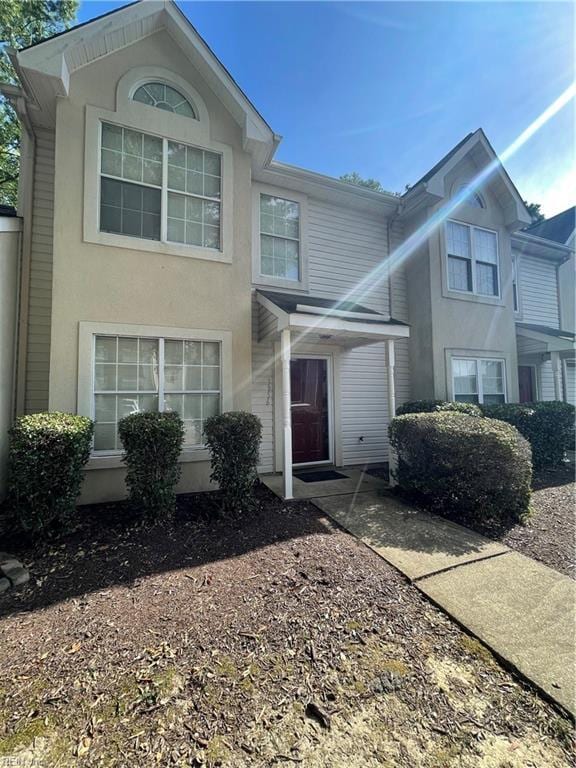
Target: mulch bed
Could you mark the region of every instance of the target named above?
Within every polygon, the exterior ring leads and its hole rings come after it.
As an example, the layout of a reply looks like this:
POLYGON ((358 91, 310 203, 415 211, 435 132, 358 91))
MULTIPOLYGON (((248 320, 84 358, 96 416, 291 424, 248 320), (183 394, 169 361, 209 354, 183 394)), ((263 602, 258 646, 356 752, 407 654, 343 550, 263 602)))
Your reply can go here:
POLYGON ((211 495, 182 497, 176 523, 147 526, 129 517, 124 504, 82 508, 79 528, 57 541, 31 546, 11 542, 12 551, 31 568, 31 583, 0 598, 0 756, 18 755, 37 765, 124 766, 305 766, 309 768, 433 768, 571 766, 572 727, 558 712, 496 663, 487 650, 440 613, 381 558, 325 518, 313 505, 303 502, 283 503, 261 486, 256 510, 237 520, 217 518, 217 499, 211 495))
POLYGON ((498 539, 511 548, 537 560, 554 569, 572 578, 576 578, 576 499, 575 468, 573 464, 567 464, 559 469, 541 471, 535 475, 533 485, 532 504, 533 512, 526 522, 503 531, 488 527, 483 528, 477 525, 476 529, 492 538, 498 539))

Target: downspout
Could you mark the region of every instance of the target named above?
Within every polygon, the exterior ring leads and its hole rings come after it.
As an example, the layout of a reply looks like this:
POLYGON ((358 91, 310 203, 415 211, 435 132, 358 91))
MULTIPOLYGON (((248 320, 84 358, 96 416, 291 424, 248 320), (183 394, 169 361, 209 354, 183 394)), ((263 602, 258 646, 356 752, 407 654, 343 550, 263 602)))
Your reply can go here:
POLYGON ((26 98, 22 90, 15 85, 0 83, 0 91, 9 100, 16 112, 21 126, 20 166, 19 173, 17 213, 23 220, 23 226, 21 238, 21 252, 19 270, 19 285, 17 327, 15 343, 16 348, 13 403, 15 415, 23 415, 25 408, 26 363, 28 340, 30 281, 31 259, 32 221, 34 186, 34 168, 36 149, 36 142, 32 124, 29 117, 26 98))

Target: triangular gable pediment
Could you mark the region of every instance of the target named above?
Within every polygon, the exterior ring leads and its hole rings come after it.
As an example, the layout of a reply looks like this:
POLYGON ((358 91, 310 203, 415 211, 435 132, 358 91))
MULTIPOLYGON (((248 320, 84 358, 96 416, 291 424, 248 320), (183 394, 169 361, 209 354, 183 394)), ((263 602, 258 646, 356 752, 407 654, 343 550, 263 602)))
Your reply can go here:
POLYGON ((482 130, 479 129, 466 137, 460 142, 403 196, 406 201, 426 198, 431 202, 438 202, 450 195, 446 182, 458 167, 466 163, 471 164, 477 169, 470 182, 473 189, 477 184, 479 189, 488 187, 495 199, 502 209, 506 225, 512 230, 525 226, 531 222, 531 218, 523 200, 496 153, 482 130))
POLYGON ((242 129, 246 148, 260 153, 263 158, 270 158, 280 140, 192 25, 172 0, 149 0, 131 4, 20 51, 10 54, 30 101, 37 111, 44 113, 44 122, 53 120, 55 97, 68 95, 71 75, 76 71, 164 29, 180 48, 242 129))

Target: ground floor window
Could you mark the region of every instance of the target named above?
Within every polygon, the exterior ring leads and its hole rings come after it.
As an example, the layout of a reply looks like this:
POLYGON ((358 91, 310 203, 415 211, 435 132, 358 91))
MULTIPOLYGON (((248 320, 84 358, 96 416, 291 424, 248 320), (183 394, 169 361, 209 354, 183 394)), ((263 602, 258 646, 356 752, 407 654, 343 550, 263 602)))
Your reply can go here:
POLYGON ((460 402, 495 404, 506 402, 505 375, 505 369, 504 360, 498 359, 474 358, 452 358, 453 399, 460 402))
POLYGON ((94 335, 93 413, 95 422, 94 451, 109 452, 121 450, 117 427, 121 417, 140 411, 177 411, 185 421, 185 447, 201 447, 203 443, 203 428, 205 420, 221 411, 221 344, 217 341, 108 335, 94 335))

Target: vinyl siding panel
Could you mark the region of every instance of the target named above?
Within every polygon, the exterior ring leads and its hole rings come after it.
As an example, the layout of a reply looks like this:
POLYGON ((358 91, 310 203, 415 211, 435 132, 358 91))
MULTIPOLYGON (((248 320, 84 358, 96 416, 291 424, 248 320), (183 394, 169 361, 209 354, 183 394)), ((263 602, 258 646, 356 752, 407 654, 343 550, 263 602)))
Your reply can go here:
POLYGON ((49 131, 39 131, 37 135, 32 218, 30 268, 30 281, 25 393, 24 407, 27 414, 48 409, 48 400, 52 291, 53 231, 54 191, 54 133, 49 131))
POLYGON ((555 265, 538 258, 521 254, 519 262, 519 276, 522 322, 531 323, 555 328, 559 328, 559 307, 556 270, 555 265))
POLYGON ((539 400, 544 401, 548 401, 555 400, 555 393, 553 369, 551 361, 548 360, 543 362, 539 367, 539 400))
POLYGON ((254 295, 252 308, 252 411, 262 421, 262 440, 260 450, 259 472, 272 472, 274 468, 274 369, 273 365, 274 355, 274 342, 270 339, 259 342, 259 320, 261 316, 260 310, 267 311, 258 304, 254 295))
POLYGON ((351 292, 355 300, 368 307, 385 313, 389 311, 387 272, 384 261, 387 251, 387 225, 384 219, 380 220, 342 207, 310 199, 308 210, 308 255, 309 291, 311 295, 334 299, 339 299, 351 292), (371 272, 373 279, 365 280, 371 272))

